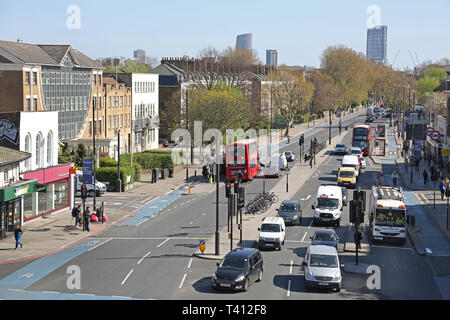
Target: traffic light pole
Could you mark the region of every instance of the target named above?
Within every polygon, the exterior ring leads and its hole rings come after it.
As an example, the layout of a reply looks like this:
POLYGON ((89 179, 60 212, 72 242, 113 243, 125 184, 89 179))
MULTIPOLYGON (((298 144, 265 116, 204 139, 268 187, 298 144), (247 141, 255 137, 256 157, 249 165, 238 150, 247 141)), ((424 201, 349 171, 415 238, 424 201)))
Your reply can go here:
MULTIPOLYGON (((219 222, 219 182, 220 178, 219 165, 220 164, 216 163, 216 222, 215 241, 215 254, 218 255, 220 254, 220 241, 219 222)), ((218 150, 217 147, 216 150, 218 150)))

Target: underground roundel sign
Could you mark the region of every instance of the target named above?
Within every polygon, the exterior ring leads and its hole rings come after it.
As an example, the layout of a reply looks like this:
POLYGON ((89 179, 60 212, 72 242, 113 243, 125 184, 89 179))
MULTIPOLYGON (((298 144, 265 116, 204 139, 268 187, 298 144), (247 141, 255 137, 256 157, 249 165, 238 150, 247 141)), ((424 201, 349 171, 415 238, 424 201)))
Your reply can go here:
POLYGON ((429 126, 426 130, 426 134, 429 135, 430 135, 436 130, 434 128, 430 127, 429 126))
POLYGON ((199 245, 200 249, 200 250, 202 253, 203 254, 205 250, 206 243, 205 239, 200 239, 199 245))
POLYGON ((438 141, 440 138, 440 132, 435 130, 436 131, 433 131, 430 135, 431 139, 435 140, 433 141, 438 141))

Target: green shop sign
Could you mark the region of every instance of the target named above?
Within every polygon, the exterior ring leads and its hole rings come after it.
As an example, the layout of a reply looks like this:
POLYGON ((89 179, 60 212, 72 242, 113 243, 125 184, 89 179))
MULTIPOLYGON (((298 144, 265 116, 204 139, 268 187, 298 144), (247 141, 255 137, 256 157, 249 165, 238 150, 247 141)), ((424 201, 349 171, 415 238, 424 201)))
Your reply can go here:
POLYGON ((14 199, 19 198, 25 195, 32 193, 36 191, 36 182, 37 181, 33 180, 31 181, 27 181, 11 187, 0 188, 0 201, 2 202, 6 202, 14 199))

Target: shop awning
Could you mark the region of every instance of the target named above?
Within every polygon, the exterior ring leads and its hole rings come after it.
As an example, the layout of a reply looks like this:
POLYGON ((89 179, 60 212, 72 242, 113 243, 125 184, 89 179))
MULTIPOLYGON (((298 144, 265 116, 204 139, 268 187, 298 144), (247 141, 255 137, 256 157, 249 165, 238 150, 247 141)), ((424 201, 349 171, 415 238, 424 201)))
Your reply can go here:
POLYGON ((35 180, 23 180, 19 182, 12 185, 8 187, 0 188, 0 202, 6 202, 14 199, 19 198, 25 195, 35 192, 36 190, 37 181, 35 180))

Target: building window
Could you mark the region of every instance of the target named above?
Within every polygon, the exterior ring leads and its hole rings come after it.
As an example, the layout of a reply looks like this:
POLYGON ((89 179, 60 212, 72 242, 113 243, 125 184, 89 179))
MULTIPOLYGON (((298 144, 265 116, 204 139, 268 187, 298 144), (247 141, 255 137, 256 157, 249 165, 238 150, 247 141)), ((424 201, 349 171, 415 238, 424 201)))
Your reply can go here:
POLYGON ((53 136, 51 130, 48 134, 47 139, 47 162, 49 166, 53 165, 53 146, 52 148, 53 140, 53 136))
POLYGON ((111 129, 111 115, 109 115, 108 118, 108 129, 111 129))
POLYGON ((101 135, 102 130, 101 129, 101 120, 98 120, 98 124, 97 133, 99 135, 101 135))
POLYGON ((120 127, 123 128, 123 114, 121 114, 120 117, 120 127))
POLYGON ((120 106, 123 107, 123 96, 120 96, 120 106))
POLYGON ((33 85, 36 86, 37 84, 37 72, 33 72, 33 78, 32 82, 33 80, 33 85))
POLYGON ((31 111, 36 111, 37 109, 37 98, 33 98, 33 105, 31 107, 31 111))
POLYGON ((108 99, 108 107, 111 107, 111 96, 109 96, 108 99))
MULTIPOLYGON (((25 138, 25 152, 31 153, 31 138, 30 134, 27 134, 25 138)), ((25 162, 25 168, 26 170, 30 170, 30 168, 31 162, 29 157, 25 162)))
POLYGON ((26 85, 30 85, 30 72, 25 72, 25 83, 26 85))
POLYGON ((43 140, 42 135, 40 132, 36 137, 36 167, 38 168, 42 168, 41 163, 43 160, 43 151, 44 151, 42 146, 43 144, 43 140))
POLYGON ((128 114, 125 114, 125 128, 126 128, 128 123, 128 119, 127 118, 128 114))
POLYGON ((30 106, 31 101, 30 98, 26 98, 26 111, 31 111, 31 107, 30 106))

